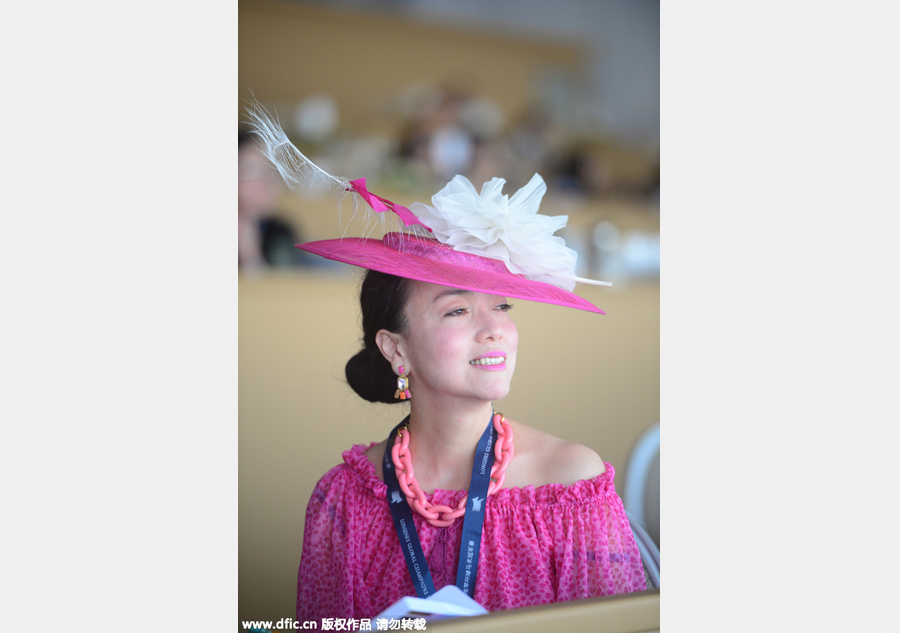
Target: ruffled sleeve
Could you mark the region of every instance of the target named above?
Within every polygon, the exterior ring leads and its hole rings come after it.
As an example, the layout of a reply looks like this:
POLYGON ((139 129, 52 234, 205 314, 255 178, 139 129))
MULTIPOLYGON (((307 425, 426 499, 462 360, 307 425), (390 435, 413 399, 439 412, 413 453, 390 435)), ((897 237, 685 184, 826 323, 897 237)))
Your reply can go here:
POLYGON ((325 613, 340 612, 343 587, 353 585, 344 578, 349 568, 344 564, 346 541, 331 537, 337 532, 336 526, 342 522, 327 495, 332 484, 337 478, 340 485, 340 467, 335 467, 320 479, 311 496, 306 510, 302 554, 298 577, 297 607, 297 621, 318 620, 319 614, 309 607, 316 605, 325 613))
POLYGON ((557 577, 556 600, 563 601, 596 596, 632 592, 646 589, 646 582, 639 552, 621 501, 613 487, 613 467, 607 463, 607 472, 593 480, 581 482, 566 489, 566 496, 572 500, 553 512, 550 518, 555 524, 554 540, 557 544, 554 563, 557 577))
POLYGON ((580 481, 568 486, 552 484, 537 488, 505 489, 498 494, 489 517, 493 524, 485 530, 495 535, 495 543, 483 550, 494 560, 484 569, 492 577, 483 586, 485 603, 521 606, 547 603, 644 590, 646 583, 639 552, 621 501, 614 489, 614 467, 607 463, 606 472, 591 480, 580 481))
MULTIPOLYGON (((319 619, 323 617, 351 617, 360 610, 370 612, 375 609, 362 578, 359 563, 359 544, 366 534, 359 529, 359 517, 378 515, 384 504, 384 495, 379 499, 368 486, 371 482, 361 480, 347 462, 332 469, 319 480, 311 496, 306 510, 302 554, 298 577, 298 587, 296 608, 298 621, 319 619)), ((365 460, 363 451, 369 447, 358 445, 344 453, 345 462, 365 460)))

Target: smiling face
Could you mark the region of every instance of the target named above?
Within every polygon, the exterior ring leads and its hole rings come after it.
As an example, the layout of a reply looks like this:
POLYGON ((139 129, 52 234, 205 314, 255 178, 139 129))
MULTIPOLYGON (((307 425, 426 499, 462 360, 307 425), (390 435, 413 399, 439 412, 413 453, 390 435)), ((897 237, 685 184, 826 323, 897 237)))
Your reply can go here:
POLYGON ((518 338, 517 330, 508 312, 511 307, 504 297, 461 290, 423 282, 413 282, 406 308, 407 325, 397 344, 403 362, 392 362, 394 368, 405 363, 410 377, 410 388, 414 398, 424 395, 433 396, 493 401, 507 396, 515 367, 518 338))

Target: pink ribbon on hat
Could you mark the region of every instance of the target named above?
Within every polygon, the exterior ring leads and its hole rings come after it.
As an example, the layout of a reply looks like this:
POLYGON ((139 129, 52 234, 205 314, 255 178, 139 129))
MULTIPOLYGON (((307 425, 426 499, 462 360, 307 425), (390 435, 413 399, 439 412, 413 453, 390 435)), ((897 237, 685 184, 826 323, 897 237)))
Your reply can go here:
POLYGON ((396 213, 407 227, 413 225, 421 225, 429 231, 433 231, 418 219, 408 208, 397 204, 369 192, 366 187, 365 178, 361 178, 356 180, 350 181, 351 188, 362 197, 371 207, 376 212, 382 213, 389 209, 396 213))

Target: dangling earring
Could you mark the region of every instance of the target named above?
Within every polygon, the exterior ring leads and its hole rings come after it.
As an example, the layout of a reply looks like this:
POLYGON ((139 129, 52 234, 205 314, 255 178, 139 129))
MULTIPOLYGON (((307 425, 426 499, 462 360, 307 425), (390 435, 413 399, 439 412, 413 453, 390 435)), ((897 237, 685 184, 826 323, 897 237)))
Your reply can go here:
POLYGON ((408 377, 405 376, 405 368, 401 365, 398 369, 401 375, 397 379, 397 389, 394 395, 395 399, 406 400, 411 399, 411 395, 409 389, 408 377))

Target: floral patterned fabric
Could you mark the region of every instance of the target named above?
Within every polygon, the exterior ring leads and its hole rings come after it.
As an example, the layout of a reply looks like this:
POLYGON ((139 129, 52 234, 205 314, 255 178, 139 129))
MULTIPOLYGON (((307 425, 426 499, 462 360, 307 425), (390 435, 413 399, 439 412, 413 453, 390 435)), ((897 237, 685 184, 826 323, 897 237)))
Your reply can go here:
MULTIPOLYGON (((642 562, 621 501, 614 489, 614 467, 606 464, 606 472, 591 480, 583 480, 567 486, 556 484, 503 489, 487 499, 479 565, 474 599, 490 611, 643 590, 646 586, 642 562)), ((325 618, 372 618, 404 596, 416 596, 386 500, 386 487, 364 454, 369 447, 357 445, 343 453, 344 463, 328 471, 316 485, 307 508, 302 555, 298 576, 297 617, 299 621, 325 618)), ((436 590, 455 583, 463 523, 461 518, 447 528, 435 528, 414 512, 414 521, 436 590)), ((465 492, 437 490, 428 500, 455 507, 465 492)))

